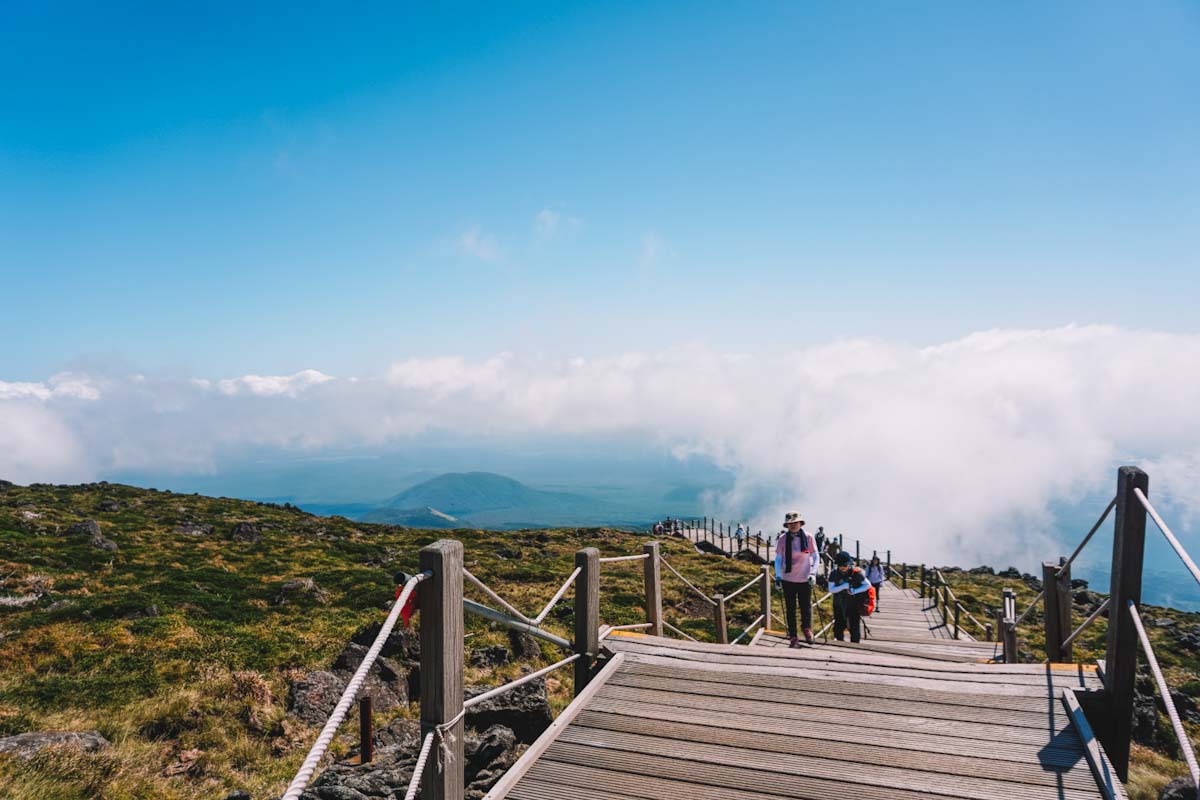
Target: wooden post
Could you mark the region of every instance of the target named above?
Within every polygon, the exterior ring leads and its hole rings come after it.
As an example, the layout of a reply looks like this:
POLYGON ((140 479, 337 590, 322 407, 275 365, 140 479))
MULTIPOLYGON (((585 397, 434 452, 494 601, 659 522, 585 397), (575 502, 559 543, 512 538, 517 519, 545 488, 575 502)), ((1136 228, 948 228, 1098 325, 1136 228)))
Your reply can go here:
POLYGON ((717 594, 714 598, 717 604, 714 610, 714 619, 716 627, 717 644, 728 644, 727 620, 724 594, 717 594))
POLYGON ((902 584, 901 588, 907 591, 907 565, 902 563, 901 568, 901 580, 902 584))
POLYGON ((1005 663, 1014 664, 1018 662, 1016 628, 1015 621, 1015 591, 1010 588, 1004 588, 1005 606, 1013 609, 1011 618, 1007 612, 1003 623, 1004 647, 1005 663))
POLYGON ((891 572, 891 554, 890 549, 886 551, 886 564, 887 568, 885 574, 890 576, 891 572))
POLYGON ((1063 647, 1063 642, 1071 631, 1071 605, 1069 567, 1061 576, 1057 575, 1059 567, 1067 561, 1063 557, 1057 562, 1042 562, 1042 581, 1044 593, 1044 609, 1045 647, 1048 661, 1052 663, 1069 663, 1071 659, 1071 647, 1063 647))
POLYGON ((1148 496, 1148 475, 1137 467, 1125 466, 1119 469, 1116 497, 1105 676, 1107 719, 1100 731, 1100 738, 1118 776, 1123 781, 1127 779, 1131 738, 1136 665, 1139 640, 1127 607, 1130 602, 1140 606, 1146 519, 1146 511, 1133 492, 1136 487, 1148 496))
POLYGON ((855 565, 861 565, 860 550, 860 541, 855 539, 855 565))
POLYGON ((948 627, 949 621, 948 617, 949 611, 948 612, 949 592, 948 585, 944 579, 941 580, 941 606, 943 625, 944 627, 948 627))
POLYGON ((994 630, 995 638, 991 640, 998 643, 1002 642, 1003 637, 1004 623, 1003 625, 1004 614, 1002 608, 996 608, 994 612, 995 625, 994 630))
POLYGON ((644 543, 643 550, 647 557, 643 560, 644 572, 645 602, 647 620, 650 624, 648 631, 653 636, 663 636, 663 624, 661 581, 661 574, 659 541, 644 543))
POLYGON ((771 567, 765 564, 761 566, 762 576, 760 590, 760 613, 763 617, 762 630, 766 630, 771 628, 772 619, 771 610, 771 588, 772 584, 771 573, 771 567))
POLYGON ((367 695, 359 698, 360 764, 370 763, 373 759, 373 727, 372 700, 371 696, 367 695))
POLYGON ((960 638, 960 616, 961 604, 956 603, 954 610, 954 627, 953 638, 957 640, 960 638))
POLYGON ((599 592, 599 550, 592 547, 578 550, 575 557, 575 566, 582 569, 575 583, 574 615, 575 619, 574 651, 583 655, 574 662, 575 687, 574 692, 577 698, 592 677, 592 661, 599 655, 599 618, 598 614, 599 592))
POLYGON ((923 600, 926 596, 926 569, 924 564, 920 564, 920 596, 923 600))
MULTIPOLYGON (((463 656, 464 644, 463 601, 463 544, 453 540, 440 540, 420 550, 419 561, 421 569, 430 571, 433 575, 418 585, 421 614, 420 632, 421 652, 420 708, 422 737, 460 715, 463 707, 463 656)), ((421 800, 464 800, 464 739, 463 720, 459 720, 445 731, 441 746, 434 748, 426 764, 422 779, 421 800)))

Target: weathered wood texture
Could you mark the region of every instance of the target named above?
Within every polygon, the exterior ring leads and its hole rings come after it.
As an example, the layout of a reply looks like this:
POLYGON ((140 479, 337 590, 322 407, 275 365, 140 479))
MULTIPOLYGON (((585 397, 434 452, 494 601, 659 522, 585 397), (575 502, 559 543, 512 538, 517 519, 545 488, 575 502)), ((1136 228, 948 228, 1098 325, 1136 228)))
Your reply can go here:
POLYGON ((1096 742, 1083 742, 1062 691, 1101 689, 1095 668, 1081 665, 1000 665, 996 643, 948 638, 939 611, 925 608, 916 590, 902 590, 886 583, 879 613, 868 619, 871 632, 860 644, 821 642, 792 650, 778 631, 766 631, 750 646, 710 644, 621 632, 608 635, 603 646, 624 659, 557 732, 493 800, 772 800, 852 796, 864 800, 970 799, 1089 800, 1105 797, 1090 766, 1096 742))
MULTIPOLYGON (((419 584, 421 661, 420 705, 422 736, 458 716, 463 706, 464 633, 463 606, 463 544, 454 540, 440 540, 420 550, 419 561, 421 569, 431 571, 434 576, 419 584)), ((446 745, 434 748, 426 764, 421 785, 421 800, 462 800, 464 793, 462 777, 464 769, 463 722, 460 718, 457 723, 448 728, 443 739, 446 745)))

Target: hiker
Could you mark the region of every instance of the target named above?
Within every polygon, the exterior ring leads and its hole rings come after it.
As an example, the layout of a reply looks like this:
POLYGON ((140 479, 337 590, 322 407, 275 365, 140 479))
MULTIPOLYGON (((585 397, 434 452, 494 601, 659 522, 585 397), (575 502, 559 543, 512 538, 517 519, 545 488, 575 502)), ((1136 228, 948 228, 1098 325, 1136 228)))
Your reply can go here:
POLYGON ((812 620, 812 588, 818 568, 818 554, 813 539, 803 531, 804 521, 798 511, 785 514, 784 529, 776 538, 774 566, 776 586, 782 589, 790 647, 798 648, 796 605, 800 606, 802 628, 805 641, 809 644, 813 643, 812 620))
POLYGON ((854 565, 852 556, 848 552, 840 551, 835 558, 835 567, 829 578, 829 591, 833 595, 834 615, 834 638, 839 641, 844 641, 845 633, 848 627, 851 643, 858 643, 861 639, 861 619, 873 613, 875 602, 875 590, 861 569, 854 565))
POLYGON ((735 532, 735 536, 737 547, 740 551, 742 544, 742 540, 745 533, 743 526, 740 522, 737 527, 735 532))
POLYGON ((881 593, 882 585, 886 577, 884 569, 877 553, 874 553, 866 571, 866 575, 867 579, 875 589, 875 611, 880 610, 881 593))
POLYGON ((665 532, 665 525, 660 521, 654 524, 653 529, 653 534, 657 537, 661 537, 665 532))
POLYGON ((818 530, 814 536, 814 540, 816 545, 816 548, 819 553, 824 552, 826 537, 824 533, 823 526, 819 526, 818 530))
POLYGON ((833 572, 836 556, 842 551, 837 538, 829 537, 826 546, 823 562, 823 567, 827 576, 833 572))

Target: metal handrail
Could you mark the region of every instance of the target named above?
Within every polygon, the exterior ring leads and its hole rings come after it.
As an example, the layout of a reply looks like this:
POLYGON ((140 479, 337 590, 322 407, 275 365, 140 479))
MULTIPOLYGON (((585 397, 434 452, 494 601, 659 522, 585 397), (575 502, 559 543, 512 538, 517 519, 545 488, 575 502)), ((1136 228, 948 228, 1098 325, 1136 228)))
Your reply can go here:
POLYGON ((515 630, 523 632, 550 642, 565 649, 572 649, 572 643, 563 638, 555 635, 537 626, 529 624, 484 605, 463 597, 463 605, 464 611, 475 614, 515 630))
POLYGON ((705 594, 680 573, 664 558, 660 558, 660 563, 665 566, 699 596, 706 601, 715 607, 718 603, 705 594))
POLYGON ((1064 640, 1062 644, 1062 648, 1068 648, 1074 640, 1101 615, 1103 611, 1110 606, 1111 597, 1104 600, 1083 623, 1064 640))
POLYGON ((1133 492, 1163 534, 1196 581, 1200 585, 1200 567, 1194 562, 1169 528, 1156 511, 1140 488, 1135 487, 1133 492))
MULTIPOLYGON (((1200 787, 1200 770, 1189 737, 1184 729, 1168 687, 1149 640, 1135 603, 1129 599, 1127 606, 1159 691, 1193 781, 1194 785, 1200 787)), ((1134 490, 1140 494, 1139 490, 1134 490)))

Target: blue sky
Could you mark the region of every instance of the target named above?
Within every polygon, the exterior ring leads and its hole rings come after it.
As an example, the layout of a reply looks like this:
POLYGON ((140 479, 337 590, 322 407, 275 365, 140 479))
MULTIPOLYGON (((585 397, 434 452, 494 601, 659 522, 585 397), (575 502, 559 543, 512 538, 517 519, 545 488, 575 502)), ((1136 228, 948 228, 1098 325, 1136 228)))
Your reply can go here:
POLYGON ((0 379, 35 381, 72 365, 116 363, 151 372, 217 377, 314 369, 338 375, 378 372, 394 359, 444 354, 483 357, 505 350, 563 356, 645 350, 699 341, 727 350, 762 351, 860 335, 927 345, 993 327, 1042 327, 1094 322, 1193 333, 1200 277, 1200 10, 1194 3, 484 4, 449 9, 387 4, 349 14, 343 4, 203 5, 17 3, 0 14, 0 271, 6 296, 0 329, 0 379))

